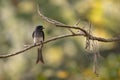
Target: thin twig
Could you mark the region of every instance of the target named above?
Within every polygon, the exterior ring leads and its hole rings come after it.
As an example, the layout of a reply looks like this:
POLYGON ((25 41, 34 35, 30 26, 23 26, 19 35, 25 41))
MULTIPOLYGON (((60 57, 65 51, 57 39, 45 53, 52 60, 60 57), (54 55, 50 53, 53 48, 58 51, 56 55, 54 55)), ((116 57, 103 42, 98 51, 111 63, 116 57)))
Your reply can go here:
POLYGON ((77 25, 79 24, 81 20, 79 18, 75 25, 75 26, 79 26, 77 25))
POLYGON ((97 55, 98 57, 97 53, 94 53, 94 59, 93 57, 94 60, 93 71, 96 75, 96 76, 100 76, 99 75, 97 72, 98 68, 97 70, 98 66, 97 68, 97 55))
MULTIPOLYGON (((85 49, 86 49, 90 50, 91 44, 90 38, 87 36, 86 39, 86 45, 85 49)), ((91 30, 91 22, 89 27, 88 25, 88 31, 87 29, 88 33, 88 34, 92 35, 91 30)))
MULTIPOLYGON (((80 18, 74 25, 74 26, 78 26, 79 22, 80 24, 80 18)), ((70 29, 68 30, 70 30, 72 34, 76 34, 70 29)))

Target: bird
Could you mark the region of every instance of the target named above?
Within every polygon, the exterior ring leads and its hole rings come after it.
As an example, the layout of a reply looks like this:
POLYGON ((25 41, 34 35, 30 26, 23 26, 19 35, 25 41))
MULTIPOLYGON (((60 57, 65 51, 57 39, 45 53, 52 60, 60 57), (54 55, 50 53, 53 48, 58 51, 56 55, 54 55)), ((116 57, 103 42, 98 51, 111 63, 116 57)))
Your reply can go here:
POLYGON ((38 27, 37 25, 34 31, 33 30, 32 36, 34 44, 35 45, 39 44, 40 43, 42 44, 39 46, 37 52, 38 50, 38 56, 37 57, 36 64, 39 63, 40 60, 43 64, 44 62, 42 54, 42 51, 44 39, 45 38, 43 29, 44 29, 42 25, 38 25, 38 27))

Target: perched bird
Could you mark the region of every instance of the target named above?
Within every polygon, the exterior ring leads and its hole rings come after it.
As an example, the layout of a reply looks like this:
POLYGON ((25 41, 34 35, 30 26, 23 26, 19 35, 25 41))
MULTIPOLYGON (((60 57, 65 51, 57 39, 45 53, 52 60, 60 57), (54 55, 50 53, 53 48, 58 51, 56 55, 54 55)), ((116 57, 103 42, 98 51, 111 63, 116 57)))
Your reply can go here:
POLYGON ((37 64, 40 60, 43 64, 44 62, 42 54, 42 50, 43 44, 42 43, 44 40, 44 34, 43 29, 44 29, 42 25, 38 25, 38 27, 37 25, 32 35, 35 46, 36 45, 40 43, 42 44, 38 47, 38 54, 36 62, 37 64))

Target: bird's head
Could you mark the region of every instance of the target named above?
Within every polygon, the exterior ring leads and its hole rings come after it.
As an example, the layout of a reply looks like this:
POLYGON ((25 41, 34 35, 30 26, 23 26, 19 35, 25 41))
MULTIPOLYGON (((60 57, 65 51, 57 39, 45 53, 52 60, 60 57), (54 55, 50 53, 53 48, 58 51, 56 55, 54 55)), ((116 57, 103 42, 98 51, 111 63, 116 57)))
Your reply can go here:
POLYGON ((39 26, 36 26, 36 30, 43 30, 45 28, 41 25, 37 25, 39 26))

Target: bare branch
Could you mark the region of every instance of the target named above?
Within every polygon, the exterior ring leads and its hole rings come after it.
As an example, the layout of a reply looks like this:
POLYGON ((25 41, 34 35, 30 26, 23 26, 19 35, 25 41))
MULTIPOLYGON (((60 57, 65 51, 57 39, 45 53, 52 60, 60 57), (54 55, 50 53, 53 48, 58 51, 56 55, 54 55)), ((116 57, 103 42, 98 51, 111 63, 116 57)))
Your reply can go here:
MULTIPOLYGON (((38 13, 42 19, 43 19, 47 22, 51 24, 57 25, 55 24, 64 25, 66 24, 60 22, 47 17, 46 17, 42 14, 41 13, 41 12, 38 5, 37 4, 37 9, 38 13)), ((71 29, 67 29, 73 34, 74 34, 72 30, 71 29)))
POLYGON ((103 42, 113 42, 120 41, 120 37, 115 37, 108 39, 103 38, 94 36, 89 34, 87 31, 81 28, 73 26, 65 25, 56 25, 60 27, 67 28, 78 29, 85 33, 84 35, 81 35, 87 37, 88 35, 89 39, 98 41, 103 42))
POLYGON ((66 25, 60 22, 49 18, 43 15, 40 10, 39 7, 37 9, 39 10, 37 10, 41 18, 47 22, 54 25, 59 27, 68 28, 77 29, 83 32, 85 34, 82 36, 87 37, 92 40, 96 40, 102 42, 113 42, 120 41, 120 37, 115 37, 108 39, 103 38, 99 37, 93 36, 90 34, 85 30, 77 26, 66 25))
POLYGON ((55 24, 53 25, 57 24, 62 25, 66 25, 60 22, 47 17, 42 14, 41 13, 40 8, 39 10, 39 6, 37 6, 37 10, 40 17, 47 22, 51 24, 55 24))
MULTIPOLYGON (((91 40, 96 40, 102 42, 111 42, 120 41, 120 37, 117 37, 109 39, 105 39, 100 37, 96 37, 89 34, 83 29, 79 28, 80 27, 76 27, 65 25, 60 25, 62 26, 58 25, 57 26, 65 28, 69 28, 82 30, 84 33, 87 33, 85 34, 79 34, 81 33, 75 34, 69 34, 60 36, 47 40, 42 43, 45 44, 49 42, 63 38, 75 36, 86 36, 86 34, 88 35, 91 40)), ((32 45, 24 49, 19 51, 12 54, 2 55, 0 55, 0 58, 5 58, 13 56, 24 52, 34 47, 41 45, 42 44, 37 44, 39 45, 32 45)))
MULTIPOLYGON (((19 51, 11 54, 1 55, 0 54, 0 58, 6 58, 17 55, 18 54, 22 53, 35 47, 40 45, 42 44, 36 44, 38 45, 33 45, 26 47, 26 48, 19 51)), ((47 44, 46 43, 54 41, 60 39, 68 37, 78 36, 82 36, 84 34, 65 34, 67 35, 63 35, 61 36, 55 37, 51 39, 44 41, 43 44, 47 44)))
MULTIPOLYGON (((83 32, 84 33, 80 33, 68 34, 64 35, 55 37, 51 39, 44 41, 43 44, 45 44, 49 42, 57 40, 68 37, 81 36, 87 37, 91 40, 94 40, 102 42, 111 42, 120 41, 120 37, 116 37, 108 39, 103 38, 94 36, 90 34, 85 30, 77 26, 74 26, 66 25, 58 21, 52 19, 45 16, 40 12, 39 8, 37 8, 38 10, 38 12, 41 18, 47 22, 52 24, 58 27, 66 28, 70 30, 71 29, 77 29, 83 32)), ((28 50, 30 50, 30 49, 40 45, 42 44, 38 44, 36 45, 32 45, 25 48, 17 52, 11 54, 1 55, 0 54, 0 58, 5 58, 17 55, 18 54, 22 53, 28 50)))

